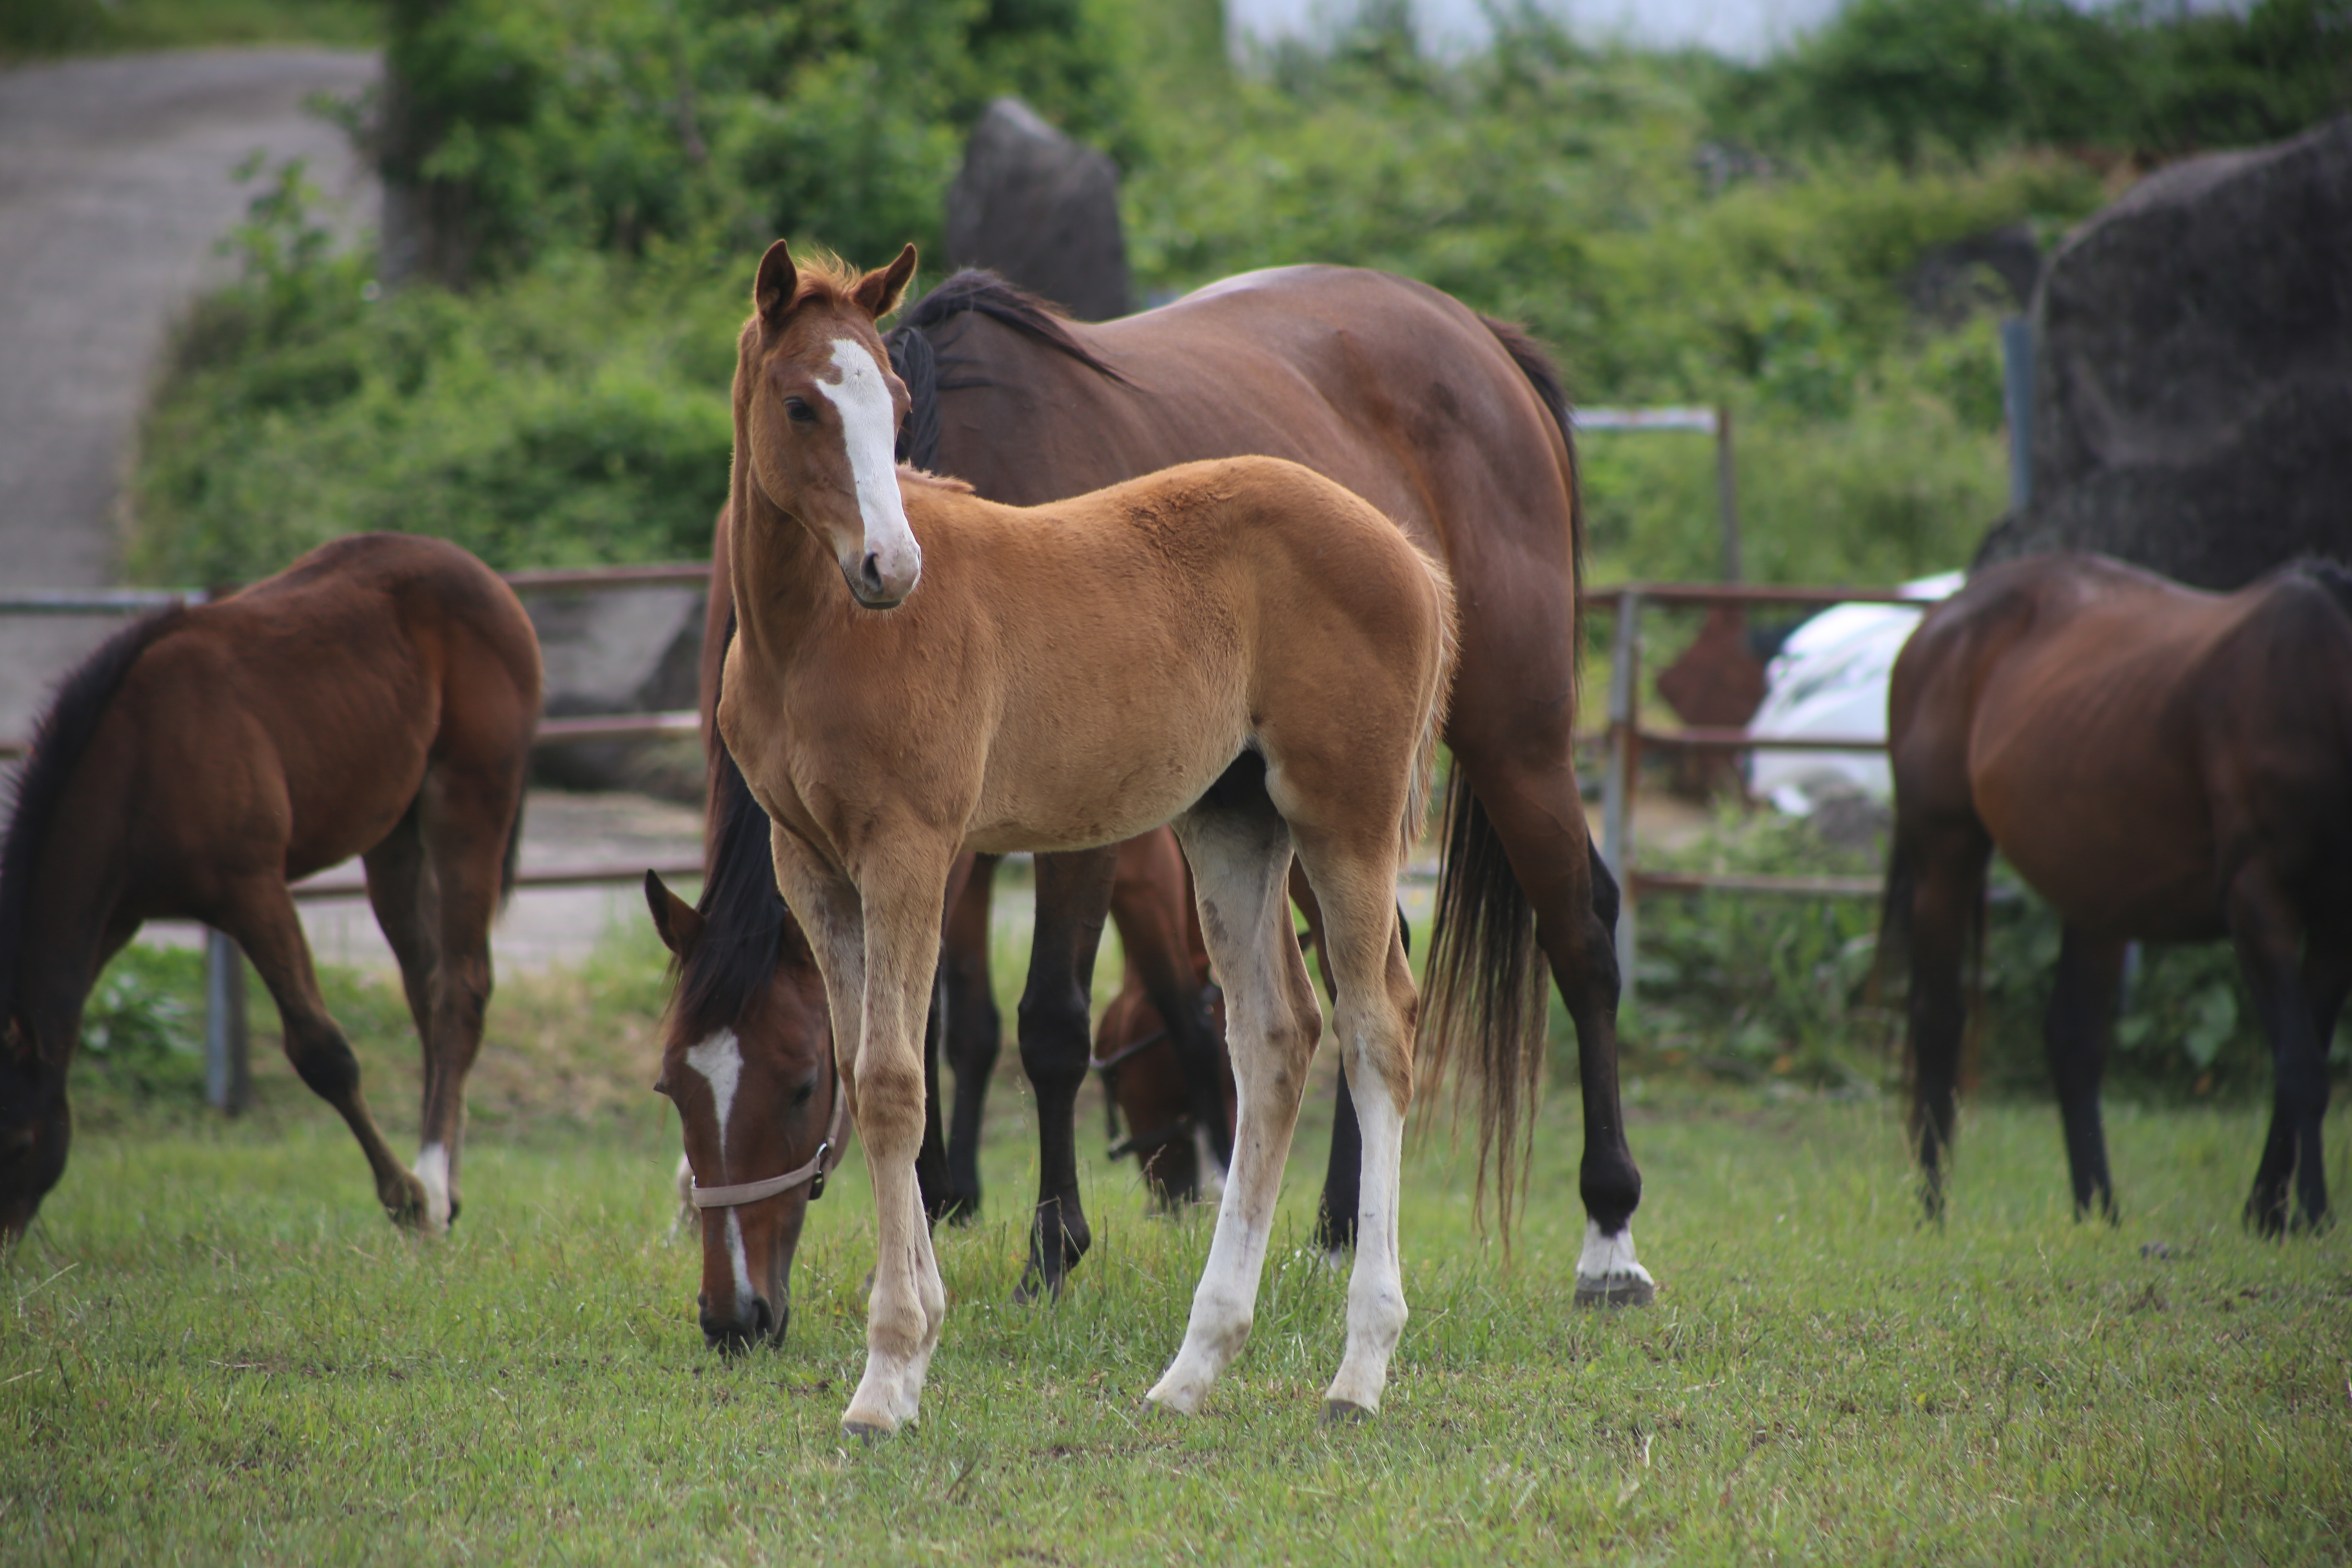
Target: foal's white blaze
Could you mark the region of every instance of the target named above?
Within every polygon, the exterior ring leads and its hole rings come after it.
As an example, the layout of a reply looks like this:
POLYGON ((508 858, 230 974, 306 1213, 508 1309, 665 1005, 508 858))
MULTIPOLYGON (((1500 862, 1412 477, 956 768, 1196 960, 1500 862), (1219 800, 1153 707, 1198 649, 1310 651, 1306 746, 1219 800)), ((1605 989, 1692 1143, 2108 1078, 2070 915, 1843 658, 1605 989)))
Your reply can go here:
POLYGON ((435 1142, 421 1148, 415 1172, 426 1191, 428 1217, 435 1229, 446 1228, 450 1219, 449 1162, 446 1146, 435 1142))
POLYGON ((1629 1226, 1613 1235, 1604 1235, 1596 1223, 1589 1218, 1583 1247, 1576 1270, 1580 1288, 1593 1289, 1635 1282, 1647 1286, 1654 1283, 1651 1275, 1636 1258, 1629 1226))
POLYGON ((912 590, 920 571, 920 552, 907 519, 898 481, 895 454, 896 423, 893 404, 884 374, 871 351, 851 338, 835 340, 830 361, 842 374, 838 383, 817 382, 817 388, 840 412, 864 531, 864 555, 873 557, 886 590, 895 599, 912 590))
POLYGON ((730 1206, 726 1211, 727 1234, 734 1282, 736 1309, 739 1313, 747 1311, 754 1295, 748 1268, 747 1255, 740 1222, 740 1211, 730 1206))

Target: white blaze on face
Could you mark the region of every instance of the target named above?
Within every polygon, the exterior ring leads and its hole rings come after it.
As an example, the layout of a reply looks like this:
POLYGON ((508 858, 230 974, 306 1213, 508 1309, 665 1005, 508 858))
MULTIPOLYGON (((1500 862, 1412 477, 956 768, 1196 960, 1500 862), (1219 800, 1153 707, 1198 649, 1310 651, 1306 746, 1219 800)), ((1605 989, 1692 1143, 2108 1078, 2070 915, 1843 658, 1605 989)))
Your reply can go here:
POLYGON ((832 343, 831 363, 841 373, 838 383, 816 382, 817 388, 840 413, 864 532, 862 561, 850 566, 856 577, 865 557, 872 557, 888 596, 897 599, 911 590, 921 568, 920 551, 908 525, 897 478, 895 407, 882 370, 870 351, 854 339, 841 338, 832 343))
MULTIPOLYGON (((703 1078, 712 1092, 722 1171, 716 1173, 723 1182, 726 1139, 732 1105, 741 1075, 741 1056, 739 1039, 732 1030, 723 1030, 687 1050, 686 1064, 703 1078)), ((754 1298, 738 1210, 730 1207, 725 1211, 725 1226, 739 1310, 754 1298)))

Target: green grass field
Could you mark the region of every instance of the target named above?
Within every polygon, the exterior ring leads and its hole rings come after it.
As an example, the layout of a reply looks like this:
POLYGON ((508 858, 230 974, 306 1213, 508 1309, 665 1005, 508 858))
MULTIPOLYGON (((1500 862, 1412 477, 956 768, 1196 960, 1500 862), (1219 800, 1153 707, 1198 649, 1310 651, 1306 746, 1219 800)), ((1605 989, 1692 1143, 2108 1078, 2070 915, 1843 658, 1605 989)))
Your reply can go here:
MULTIPOLYGON (((835 1424, 859 1365, 872 1219, 855 1158, 813 1216, 787 1345, 728 1362, 703 1349, 693 1318, 694 1254, 667 1235, 675 1135, 651 1094, 565 1095, 558 1116, 495 1089, 467 1152, 465 1217, 444 1243, 412 1242, 384 1224, 342 1129, 272 1060, 257 1115, 226 1126, 190 1110, 104 1102, 88 1109, 66 1181, 0 1274, 0 1531, 10 1561, 1032 1562, 1559 1561, 2329 1562, 2352 1550, 2352 1261, 2336 1237, 2261 1244, 2237 1224, 2263 1121, 2255 1107, 2111 1110, 2123 1226, 2075 1225, 2066 1213, 2056 1118, 2042 1105, 1976 1105, 1965 1122, 1951 1225, 1918 1226, 1894 1101, 1780 1098, 1653 1075, 1629 1096, 1648 1192, 1635 1231, 1662 1290, 1654 1309, 1602 1315, 1573 1310, 1575 1099, 1562 1092, 1546 1109, 1528 1224, 1509 1258, 1475 1235, 1465 1163, 1433 1136, 1409 1163, 1404 1231, 1412 1318, 1377 1424, 1321 1430, 1318 1396, 1339 1355, 1344 1284, 1304 1249, 1330 1098, 1312 1100, 1250 1347, 1197 1421, 1147 1415, 1139 1398, 1173 1351, 1210 1233, 1206 1217, 1148 1218, 1128 1166, 1090 1167, 1097 1247, 1056 1307, 1011 1307, 1034 1146, 1016 1071, 999 1087, 984 1221, 940 1238, 952 1309, 918 1429, 870 1450, 843 1443, 835 1424)), ((511 1041, 561 1015, 561 976, 502 993, 511 1041)), ((412 1114, 390 1033, 362 1042, 388 1122, 412 1114)), ((642 1077, 646 1019, 631 1015, 600 1046, 606 1079, 642 1077)))

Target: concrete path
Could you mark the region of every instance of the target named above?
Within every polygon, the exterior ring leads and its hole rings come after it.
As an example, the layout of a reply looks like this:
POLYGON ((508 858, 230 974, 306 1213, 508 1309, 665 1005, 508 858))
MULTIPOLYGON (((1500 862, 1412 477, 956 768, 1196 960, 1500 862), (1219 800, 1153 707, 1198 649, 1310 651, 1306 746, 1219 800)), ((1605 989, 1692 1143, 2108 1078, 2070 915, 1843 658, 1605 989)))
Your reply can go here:
MULTIPOLYGON (((173 317, 201 288, 232 275, 215 246, 243 217, 252 193, 231 178, 235 164, 258 149, 273 163, 303 155, 325 194, 349 204, 352 222, 373 225, 377 194, 341 131, 302 107, 312 93, 355 94, 377 77, 374 56, 339 50, 202 51, 76 61, 0 71, 0 584, 11 587, 86 587, 112 582, 121 542, 121 490, 145 399, 173 317)), ((53 680, 112 629, 112 620, 0 617, 0 737, 25 737, 53 680)))
MULTIPOLYGON (((216 246, 244 216, 255 188, 234 181, 233 167, 257 150, 271 166, 299 155, 348 230, 373 228, 381 205, 376 186, 341 129, 304 108, 313 94, 350 97, 373 83, 380 68, 373 54, 317 49, 205 51, 74 61, 0 71, 0 588, 89 587, 116 582, 125 511, 122 489, 142 413, 173 318, 201 290, 233 277, 234 263, 216 246)), ((527 867, 698 862, 699 814, 634 796, 537 795, 526 813, 527 867)), ((493 938, 502 967, 535 967, 584 957, 615 921, 646 921, 635 887, 597 887, 519 893, 493 938)), ((0 616, 0 739, 26 737, 53 683, 121 623, 113 618, 0 616)), ((306 905, 306 922, 322 961, 390 965, 391 959, 362 900, 306 905)), ((195 927, 155 927, 151 940, 195 942, 195 927)))

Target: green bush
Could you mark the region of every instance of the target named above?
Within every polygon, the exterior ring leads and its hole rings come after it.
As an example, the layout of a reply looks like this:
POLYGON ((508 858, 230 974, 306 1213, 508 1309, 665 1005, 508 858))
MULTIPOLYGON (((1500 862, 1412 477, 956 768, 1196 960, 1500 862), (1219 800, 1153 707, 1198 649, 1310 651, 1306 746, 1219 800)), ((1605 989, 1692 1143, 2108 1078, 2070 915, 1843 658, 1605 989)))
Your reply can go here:
MULTIPOLYGON (((1637 988, 1627 1036, 1643 1049, 1737 1076, 1779 1075, 1836 1085, 1885 1076, 1902 1041, 1905 980, 1898 963, 1879 973, 1877 900, 1717 892, 1646 898, 1639 906, 1637 988)), ((2107 1069, 2107 1084, 2126 1092, 2173 1098, 2260 1093, 2271 1082, 2270 1049, 2230 945, 2213 943, 2145 947, 2126 984, 2107 1069)), ((2061 923, 2048 906, 1996 861, 1981 969, 1982 1013, 1974 1030, 1973 1072, 1995 1092, 2046 1094, 2049 1079, 2042 1029, 2060 945, 2061 923)), ((1643 856, 1652 868, 1788 876, 1878 876, 1882 866, 1875 852, 1829 847, 1801 819, 1727 809, 1705 835, 1683 848, 1643 856)), ((2333 1062, 2352 1060, 2352 1017, 2346 1018, 2333 1045, 2333 1062)))
POLYGON ((124 949, 107 967, 85 1004, 79 1051, 73 1068, 75 1089, 142 1100, 201 1103, 204 1086, 205 986, 204 954, 200 950, 163 948, 135 944, 124 949))

